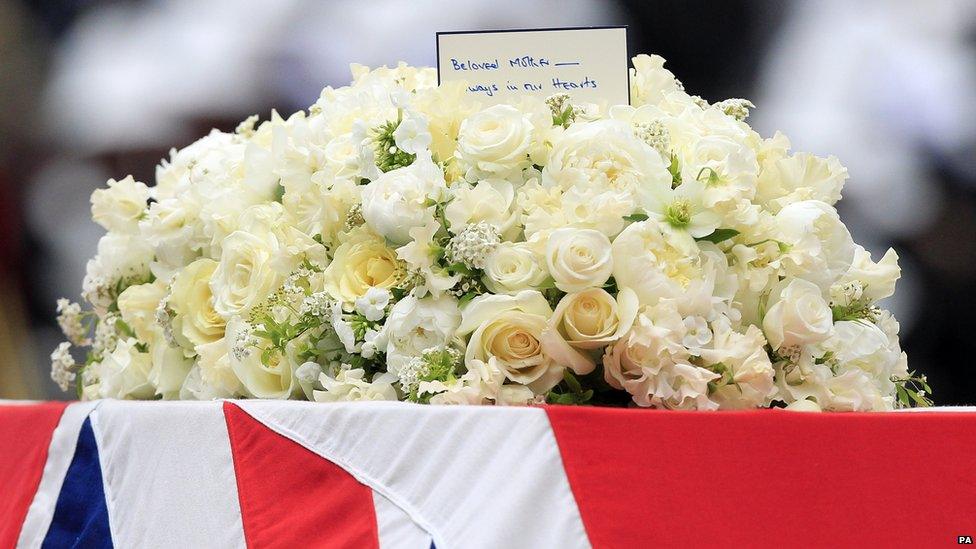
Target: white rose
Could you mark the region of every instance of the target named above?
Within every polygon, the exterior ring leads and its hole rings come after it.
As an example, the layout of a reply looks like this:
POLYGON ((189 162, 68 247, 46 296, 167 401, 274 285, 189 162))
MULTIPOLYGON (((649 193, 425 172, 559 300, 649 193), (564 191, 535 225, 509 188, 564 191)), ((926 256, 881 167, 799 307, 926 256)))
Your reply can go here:
POLYGON ((567 294, 559 302, 542 336, 543 350, 558 363, 569 367, 578 374, 586 374, 593 370, 595 362, 585 351, 601 348, 611 343, 628 331, 636 318, 638 307, 637 297, 631 289, 622 288, 616 299, 602 288, 591 288, 581 292, 567 294))
POLYGON ((816 200, 806 200, 788 205, 776 214, 777 239, 791 246, 783 259, 787 273, 809 280, 826 290, 850 269, 854 257, 855 245, 849 232, 832 206, 816 200))
POLYGON ((465 355, 465 362, 469 369, 488 363, 489 368, 498 368, 511 380, 517 383, 530 386, 536 394, 542 394, 557 384, 562 377, 563 368, 543 351, 540 339, 552 312, 545 298, 538 291, 526 290, 514 296, 486 294, 475 298, 464 309, 458 335, 470 334, 465 355))
POLYGON ((489 257, 484 270, 485 274, 484 281, 490 291, 497 294, 514 294, 522 290, 536 288, 543 284, 548 275, 540 257, 534 252, 529 244, 524 242, 515 243, 511 242, 502 242, 489 257))
POLYGON ((226 320, 234 316, 243 314, 262 302, 277 289, 283 280, 282 274, 273 268, 272 261, 279 252, 279 243, 273 234, 254 234, 242 231, 235 231, 224 240, 219 263, 210 281, 210 287, 213 294, 213 309, 226 320))
POLYGON ((833 329, 832 312, 819 287, 803 279, 793 279, 775 296, 771 296, 771 305, 766 312, 762 322, 766 337, 773 349, 778 349, 785 346, 804 345, 818 343, 830 337, 833 329))
POLYGON ((387 367, 389 371, 395 373, 399 371, 400 367, 412 358, 420 356, 425 349, 445 346, 452 340, 461 321, 461 313, 456 299, 448 295, 435 298, 427 297, 420 299, 412 295, 408 295, 393 306, 384 325, 383 332, 387 341, 387 367))
POLYGON ((510 105, 498 104, 483 110, 462 121, 459 131, 456 156, 467 165, 483 172, 502 174, 528 165, 528 157, 532 147, 534 128, 529 115, 510 105))
POLYGON ((555 231, 549 237, 546 249, 546 260, 549 272, 558 288, 565 292, 578 292, 588 288, 602 286, 609 279, 614 267, 610 241, 603 233, 590 229, 563 228, 555 231))
POLYGON ((429 160, 424 161, 418 160, 409 166, 384 173, 362 189, 362 213, 367 225, 379 234, 395 244, 402 245, 410 241, 409 230, 426 225, 433 219, 433 207, 429 200, 438 200, 446 188, 441 170, 429 160))
POLYGON ((172 282, 169 306, 175 313, 173 328, 177 336, 184 338, 188 343, 188 348, 213 342, 224 336, 225 320, 215 310, 213 304, 213 295, 210 284, 212 276, 218 267, 218 262, 208 258, 200 258, 181 270, 172 282))
POLYGON ((518 230, 516 213, 513 209, 515 194, 514 186, 510 182, 499 179, 488 179, 471 186, 463 182, 456 183, 451 189, 453 198, 445 208, 445 216, 450 224, 451 232, 458 233, 468 225, 485 222, 495 227, 502 236, 514 237, 518 230))
POLYGON ((654 220, 630 224, 612 243, 613 275, 619 288, 632 288, 642 305, 654 305, 661 299, 682 297, 692 285, 700 281, 703 275, 699 248, 694 240, 687 232, 674 230, 654 220))
POLYGON ((138 223, 140 219, 146 212, 148 206, 147 202, 151 195, 149 188, 145 184, 135 181, 131 175, 119 181, 112 179, 108 181, 108 189, 96 189, 91 195, 92 215, 94 221, 109 231, 121 233, 133 234, 138 231, 138 223))

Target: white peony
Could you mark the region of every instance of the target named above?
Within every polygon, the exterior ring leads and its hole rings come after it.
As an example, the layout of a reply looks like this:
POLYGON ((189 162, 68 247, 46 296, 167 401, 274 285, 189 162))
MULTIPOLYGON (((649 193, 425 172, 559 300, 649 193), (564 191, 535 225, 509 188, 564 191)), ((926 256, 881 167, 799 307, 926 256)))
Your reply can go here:
POLYGON ((784 267, 788 275, 804 278, 826 290, 850 269, 854 257, 855 245, 847 228, 841 221, 835 209, 824 202, 813 200, 791 203, 776 214, 777 238, 789 247, 783 261, 784 267))
POLYGON ((461 313, 456 299, 450 296, 418 298, 412 295, 408 295, 393 306, 384 325, 383 332, 387 345, 385 350, 387 354, 386 359, 388 371, 395 373, 412 358, 421 356, 423 351, 430 348, 444 347, 450 343, 461 322, 461 313))
POLYGON ((103 357, 101 361, 91 365, 94 376, 98 379, 97 390, 98 398, 133 399, 151 399, 155 393, 155 389, 148 379, 152 365, 150 354, 139 351, 136 347, 138 341, 133 338, 120 340, 113 351, 103 357))
POLYGON ((676 231, 654 220, 648 220, 643 222, 633 223, 617 236, 612 245, 613 275, 619 288, 629 288, 634 291, 642 305, 653 305, 663 298, 677 298, 682 296, 693 283, 702 279, 703 272, 699 249, 693 238, 685 231, 676 231))
POLYGON ((409 166, 392 170, 381 175, 375 180, 365 186, 362 191, 362 214, 368 226, 394 244, 401 245, 410 241, 409 231, 414 228, 424 226, 433 220, 433 202, 438 200, 446 190, 443 173, 438 167, 429 160, 418 160, 409 166))

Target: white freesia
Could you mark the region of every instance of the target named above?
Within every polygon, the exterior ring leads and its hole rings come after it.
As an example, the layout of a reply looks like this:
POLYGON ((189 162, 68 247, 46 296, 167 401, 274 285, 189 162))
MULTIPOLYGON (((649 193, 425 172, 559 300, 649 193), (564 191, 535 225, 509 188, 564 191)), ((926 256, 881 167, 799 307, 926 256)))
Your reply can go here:
POLYGON ((609 240, 603 233, 590 229, 562 228, 550 234, 546 249, 546 261, 549 272, 555 281, 556 287, 565 292, 575 292, 603 285, 609 278, 613 270, 613 259, 609 240))

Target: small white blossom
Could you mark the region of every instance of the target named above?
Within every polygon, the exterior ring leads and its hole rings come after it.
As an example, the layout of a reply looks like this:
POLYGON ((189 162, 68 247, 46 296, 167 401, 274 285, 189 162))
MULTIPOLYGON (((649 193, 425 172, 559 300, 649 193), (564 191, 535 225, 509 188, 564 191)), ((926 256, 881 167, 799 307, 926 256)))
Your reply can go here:
POLYGON ((242 362, 251 354, 251 347, 255 346, 259 343, 257 339, 253 334, 254 327, 246 323, 238 333, 231 349, 231 353, 238 362, 242 362))
POLYGON ((69 351, 71 346, 70 342, 62 342, 54 351, 50 356, 52 362, 51 377, 57 384, 62 391, 67 391, 71 383, 75 382, 76 376, 74 369, 76 364, 69 351))
POLYGON ((386 288, 370 287, 364 295, 356 299, 355 304, 355 310, 369 321, 378 321, 385 316, 385 311, 393 295, 386 288))
POLYGON ((72 302, 64 298, 57 299, 57 321, 62 331, 71 343, 81 346, 86 346, 91 343, 88 337, 88 331, 83 324, 83 315, 81 307, 78 303, 72 302))
POLYGON ((461 263, 472 269, 482 269, 486 266, 490 256, 502 241, 495 226, 485 222, 480 222, 466 227, 451 239, 446 251, 448 260, 454 263, 461 263))
POLYGON ((319 364, 310 361, 304 363, 296 369, 295 374, 297 380, 307 383, 315 383, 318 379, 322 372, 322 368, 319 364))

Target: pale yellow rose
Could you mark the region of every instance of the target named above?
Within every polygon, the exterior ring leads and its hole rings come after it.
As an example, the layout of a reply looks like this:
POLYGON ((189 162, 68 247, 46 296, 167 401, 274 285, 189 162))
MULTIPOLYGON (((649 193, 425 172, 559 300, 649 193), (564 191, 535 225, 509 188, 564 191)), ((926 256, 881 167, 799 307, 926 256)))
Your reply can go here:
POLYGON ((370 287, 391 288, 401 277, 401 267, 395 251, 388 247, 384 241, 367 230, 357 229, 349 234, 345 241, 336 249, 332 262, 325 271, 325 289, 332 297, 345 303, 351 303, 365 294, 370 287))
POLYGON ((557 384, 562 377, 563 368, 544 352, 540 339, 552 312, 546 300, 539 291, 525 290, 514 296, 485 294, 476 298, 466 306, 462 313, 462 322, 457 335, 470 334, 466 351, 465 361, 469 368, 476 368, 483 364, 498 368, 512 381, 528 386, 539 395, 557 384))
POLYGON ((190 342, 188 347, 210 343, 223 337, 225 321, 213 308, 213 296, 210 286, 210 280, 218 265, 217 261, 207 258, 202 258, 193 262, 177 274, 172 284, 169 305, 176 314, 172 324, 177 337, 181 336, 190 342))

